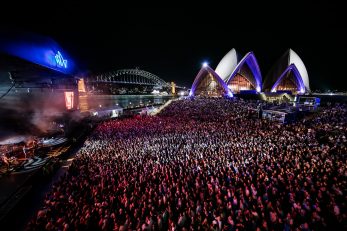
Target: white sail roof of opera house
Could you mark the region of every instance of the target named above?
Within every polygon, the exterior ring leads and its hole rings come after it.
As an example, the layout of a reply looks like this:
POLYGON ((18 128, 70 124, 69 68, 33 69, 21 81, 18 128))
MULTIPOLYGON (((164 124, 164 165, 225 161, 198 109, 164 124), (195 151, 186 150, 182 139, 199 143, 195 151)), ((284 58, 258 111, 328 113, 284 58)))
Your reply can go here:
POLYGON ((222 80, 226 81, 230 76, 236 67, 238 63, 238 55, 235 49, 233 48, 223 57, 217 66, 215 70, 215 71, 222 80))
POLYGON ((304 89, 300 89, 300 91, 304 90, 305 91, 310 91, 308 72, 302 60, 298 55, 298 54, 291 49, 288 49, 275 64, 269 72, 265 80, 263 85, 263 89, 270 91, 274 89, 279 82, 279 78, 283 76, 289 69, 294 69, 297 74, 295 77, 300 78, 300 82, 302 82, 304 86, 300 86, 306 88, 304 89))
POLYGON ((296 52, 295 52, 291 49, 289 49, 289 65, 292 64, 294 64, 298 70, 301 76, 305 86, 306 90, 310 91, 309 83, 309 79, 307 70, 303 62, 299 56, 298 56, 296 52))

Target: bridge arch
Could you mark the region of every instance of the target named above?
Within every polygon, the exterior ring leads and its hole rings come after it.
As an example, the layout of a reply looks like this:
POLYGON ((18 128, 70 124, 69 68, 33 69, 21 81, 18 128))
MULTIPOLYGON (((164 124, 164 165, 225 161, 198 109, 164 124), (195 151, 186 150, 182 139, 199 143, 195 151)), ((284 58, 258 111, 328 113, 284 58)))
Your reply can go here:
POLYGON ((136 68, 137 69, 123 69, 115 71, 108 72, 103 74, 96 75, 88 79, 88 82, 107 83, 131 84, 148 85, 166 87, 170 85, 170 84, 166 82, 162 79, 155 75, 147 71, 136 68))

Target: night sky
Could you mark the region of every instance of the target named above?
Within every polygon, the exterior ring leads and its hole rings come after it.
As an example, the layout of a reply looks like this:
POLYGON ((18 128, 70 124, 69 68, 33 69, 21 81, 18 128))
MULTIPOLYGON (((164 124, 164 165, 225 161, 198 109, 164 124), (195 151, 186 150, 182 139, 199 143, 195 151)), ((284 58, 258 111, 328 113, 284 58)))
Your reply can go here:
POLYGON ((251 50, 255 53, 264 77, 275 62, 288 48, 292 48, 302 59, 307 67, 310 79, 311 89, 334 89, 347 90, 346 77, 344 70, 347 59, 343 57, 347 39, 343 7, 339 4, 326 1, 308 1, 296 4, 291 1, 282 1, 281 5, 264 5, 259 3, 255 5, 248 1, 241 5, 235 5, 231 0, 229 6, 218 5, 214 7, 202 2, 195 8, 188 8, 181 6, 162 6, 158 7, 130 6, 105 4, 76 2, 67 4, 59 1, 50 2, 46 5, 29 3, 24 6, 10 6, 0 14, 0 29, 18 29, 50 36, 60 44, 75 60, 80 70, 96 72, 138 67, 153 73, 168 81, 174 81, 189 88, 203 61, 208 61, 211 67, 215 68, 219 61, 230 49, 235 48, 242 56, 251 50))

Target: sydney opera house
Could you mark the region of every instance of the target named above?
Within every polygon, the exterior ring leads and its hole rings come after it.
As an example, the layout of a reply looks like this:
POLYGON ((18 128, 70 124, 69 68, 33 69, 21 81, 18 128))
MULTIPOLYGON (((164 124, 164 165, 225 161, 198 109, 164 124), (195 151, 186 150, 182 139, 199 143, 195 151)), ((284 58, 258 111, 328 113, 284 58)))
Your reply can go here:
POLYGON ((222 96, 231 97, 235 94, 243 93, 247 92, 251 93, 268 92, 285 92, 293 94, 302 94, 310 92, 308 73, 304 64, 300 57, 291 49, 287 50, 275 64, 264 79, 262 77, 261 71, 254 53, 249 51, 243 58, 239 59, 239 55, 235 49, 231 49, 222 59, 214 70, 205 63, 194 80, 189 96, 202 96, 215 97, 222 96))

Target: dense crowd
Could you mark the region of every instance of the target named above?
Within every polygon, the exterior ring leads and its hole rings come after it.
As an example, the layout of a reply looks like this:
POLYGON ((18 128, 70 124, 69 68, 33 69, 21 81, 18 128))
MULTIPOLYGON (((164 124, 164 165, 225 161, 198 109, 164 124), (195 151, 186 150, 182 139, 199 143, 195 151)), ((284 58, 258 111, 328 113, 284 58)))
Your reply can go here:
POLYGON ((68 171, 47 195, 43 207, 28 225, 28 230, 229 230, 342 230, 347 228, 346 196, 347 112, 347 105, 336 105, 323 108, 318 112, 292 124, 279 124, 259 119, 256 110, 256 102, 222 99, 175 100, 157 116, 147 116, 108 121, 99 125, 80 150, 68 171))

